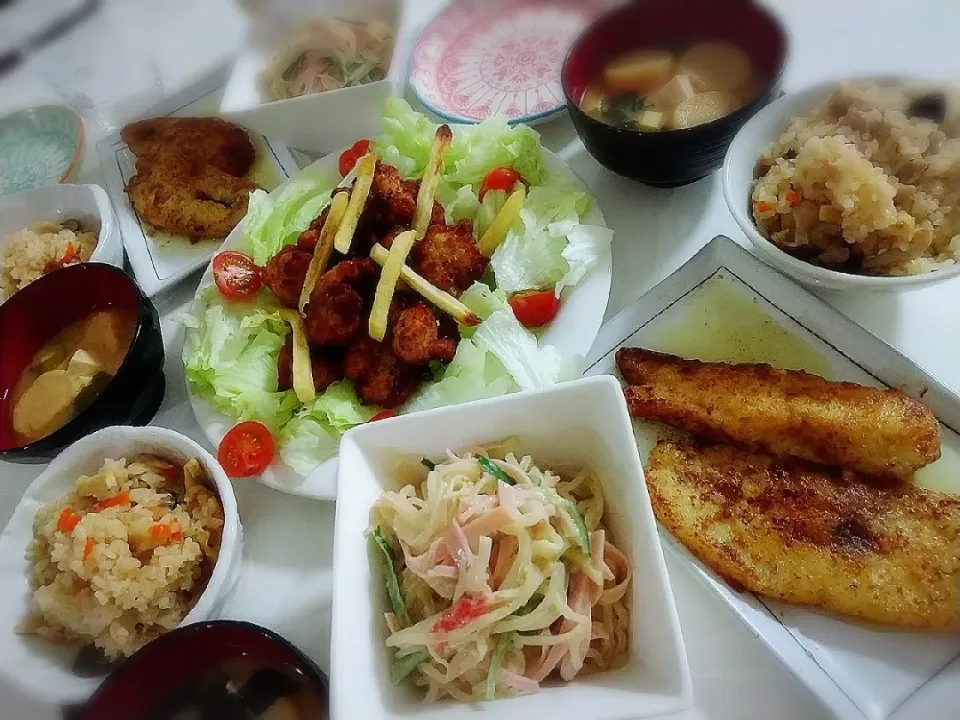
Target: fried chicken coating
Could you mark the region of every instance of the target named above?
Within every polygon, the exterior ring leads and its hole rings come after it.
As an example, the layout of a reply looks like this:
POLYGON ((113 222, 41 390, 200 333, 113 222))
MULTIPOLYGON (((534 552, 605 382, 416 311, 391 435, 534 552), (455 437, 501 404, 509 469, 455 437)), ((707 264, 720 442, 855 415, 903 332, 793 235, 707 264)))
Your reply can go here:
MULTIPOLYGON (((352 252, 359 256, 368 256, 371 246, 389 234, 388 244, 395 237, 398 228, 402 231, 410 229, 413 222, 420 185, 420 180, 403 180, 395 167, 378 162, 374 175, 368 200, 360 219, 354 238, 352 252)), ((444 224, 445 214, 441 204, 434 200, 430 224, 444 224)))
POLYGON ((455 354, 457 343, 452 339, 439 337, 439 324, 430 307, 423 303, 416 303, 411 307, 401 310, 392 326, 392 335, 391 346, 394 353, 402 360, 412 365, 423 365, 435 360, 451 362, 455 354))
POLYGON ((291 308, 297 308, 309 266, 312 258, 311 254, 300 249, 293 244, 285 247, 264 266, 262 274, 263 282, 284 306, 291 308))
POLYGON ((320 277, 312 293, 306 309, 306 329, 309 342, 316 345, 347 345, 359 331, 365 319, 365 311, 371 300, 379 270, 375 263, 368 258, 343 261, 320 277))
POLYGON ((256 151, 247 133, 237 125, 216 117, 163 117, 138 121, 125 126, 121 131, 121 138, 135 155, 148 157, 154 162, 173 154, 186 154, 231 176, 241 177, 249 171, 256 157, 256 151))
POLYGON ((358 396, 362 403, 390 409, 400 406, 410 398, 423 378, 422 369, 405 362, 392 353, 389 344, 377 342, 365 334, 358 337, 348 350, 344 362, 344 368, 347 379, 354 380, 358 396))
POLYGON ((429 227, 424 237, 417 242, 410 254, 410 265, 419 274, 438 288, 455 295, 459 295, 482 276, 489 262, 481 253, 473 234, 472 221, 462 220, 453 226, 443 225, 433 225, 429 227))
MULTIPOLYGON (((342 355, 329 349, 311 348, 310 352, 312 375, 315 389, 317 393, 322 393, 332 384, 344 378, 343 359, 342 355)), ((278 359, 278 391, 282 392, 293 388, 292 365, 292 337, 289 333, 279 354, 278 359)))

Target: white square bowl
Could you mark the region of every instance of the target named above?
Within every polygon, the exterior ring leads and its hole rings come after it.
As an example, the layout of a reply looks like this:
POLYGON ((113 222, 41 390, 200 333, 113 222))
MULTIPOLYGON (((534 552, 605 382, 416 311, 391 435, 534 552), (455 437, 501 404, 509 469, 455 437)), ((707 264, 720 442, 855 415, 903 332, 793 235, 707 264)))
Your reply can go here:
POLYGON ((220 106, 220 114, 271 139, 303 151, 324 154, 339 150, 364 137, 369 138, 381 133, 383 106, 389 97, 402 95, 406 81, 407 62, 410 51, 410 31, 404 10, 407 0, 327 0, 320 9, 313 0, 280 0, 258 5, 259 12, 253 19, 253 31, 233 67, 220 106), (287 99, 270 101, 262 91, 259 75, 270 63, 275 49, 290 33, 302 17, 326 16, 346 19, 372 17, 381 17, 395 29, 393 56, 386 77, 381 81, 287 99))
POLYGON ((550 717, 574 717, 586 720, 626 720, 679 713, 692 705, 691 680, 677 615, 630 419, 618 381, 610 376, 596 376, 544 389, 424 412, 361 426, 345 434, 341 446, 335 537, 331 656, 331 718, 375 720, 402 717, 451 720, 526 720, 550 717), (599 472, 605 493, 607 522, 616 543, 630 559, 633 570, 630 661, 623 668, 540 689, 540 693, 475 705, 443 701, 429 705, 409 686, 393 687, 388 676, 389 661, 383 617, 387 602, 379 575, 371 566, 365 534, 372 505, 384 490, 400 488, 396 470, 402 463, 443 457, 445 450, 495 442, 509 436, 518 438, 523 454, 530 454, 538 464, 589 467, 599 472))

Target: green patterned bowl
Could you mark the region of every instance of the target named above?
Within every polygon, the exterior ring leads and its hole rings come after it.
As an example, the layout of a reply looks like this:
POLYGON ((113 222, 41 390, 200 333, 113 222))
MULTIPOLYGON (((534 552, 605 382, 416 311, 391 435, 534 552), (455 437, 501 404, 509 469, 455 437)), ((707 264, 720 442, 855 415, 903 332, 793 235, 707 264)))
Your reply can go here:
POLYGON ((10 194, 65 181, 81 156, 84 139, 82 119, 74 110, 66 106, 48 105, 21 110, 0 118, 0 195, 10 194))

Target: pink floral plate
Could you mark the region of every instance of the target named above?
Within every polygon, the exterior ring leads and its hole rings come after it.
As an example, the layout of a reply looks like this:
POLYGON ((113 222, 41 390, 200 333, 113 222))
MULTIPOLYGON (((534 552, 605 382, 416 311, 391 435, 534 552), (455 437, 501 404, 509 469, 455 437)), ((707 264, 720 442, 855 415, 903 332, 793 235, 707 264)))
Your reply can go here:
POLYGON ((426 109, 447 120, 464 123, 475 123, 497 114, 506 115, 511 123, 540 121, 564 110, 566 104, 559 79, 564 58, 573 40, 599 12, 604 4, 596 0, 454 0, 423 31, 414 46, 411 67, 411 86, 416 96, 426 109))

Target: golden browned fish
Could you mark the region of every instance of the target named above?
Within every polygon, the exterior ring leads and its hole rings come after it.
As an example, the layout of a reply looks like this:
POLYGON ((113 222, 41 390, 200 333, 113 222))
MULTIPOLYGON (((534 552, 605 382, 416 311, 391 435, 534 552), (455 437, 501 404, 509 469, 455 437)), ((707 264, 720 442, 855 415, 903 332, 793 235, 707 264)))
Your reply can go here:
POLYGON ((940 426, 929 407, 898 390, 873 388, 845 382, 832 382, 804 372, 779 370, 763 364, 734 364, 701 362, 636 348, 622 348, 616 354, 618 369, 629 384, 624 391, 632 416, 661 422, 719 442, 730 442, 778 456, 790 456, 870 474, 904 477, 940 457, 940 426))
POLYGON ((693 554, 732 584, 775 599, 897 627, 930 630, 949 630, 958 626, 960 553, 960 499, 917 488, 910 484, 870 484, 862 476, 830 470, 795 459, 778 459, 726 445, 697 446, 662 440, 650 454, 645 477, 656 516, 693 554))

